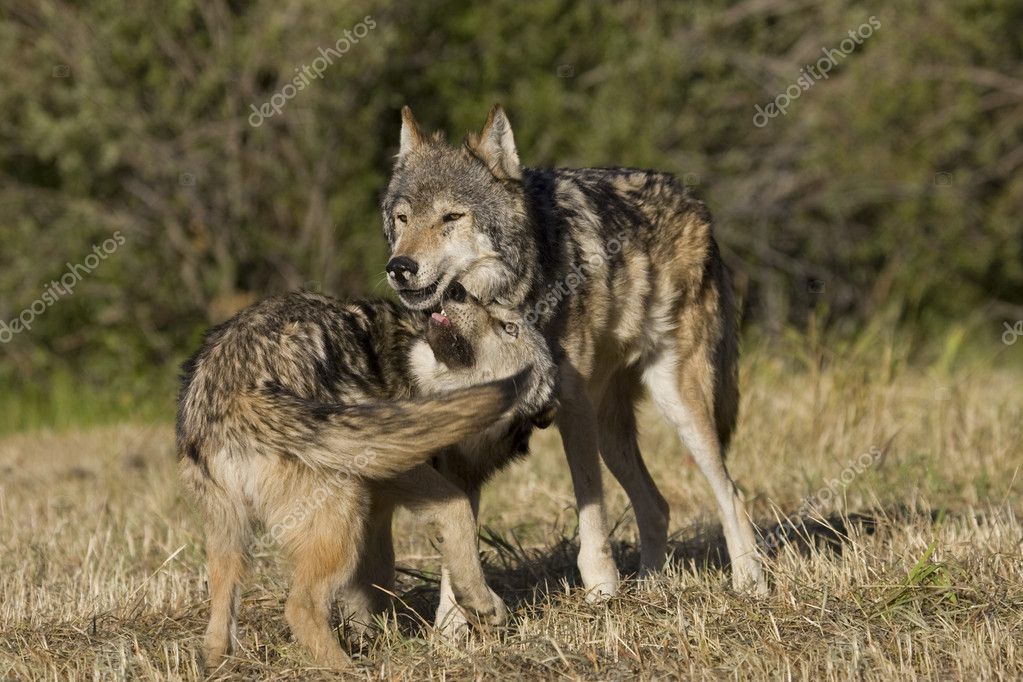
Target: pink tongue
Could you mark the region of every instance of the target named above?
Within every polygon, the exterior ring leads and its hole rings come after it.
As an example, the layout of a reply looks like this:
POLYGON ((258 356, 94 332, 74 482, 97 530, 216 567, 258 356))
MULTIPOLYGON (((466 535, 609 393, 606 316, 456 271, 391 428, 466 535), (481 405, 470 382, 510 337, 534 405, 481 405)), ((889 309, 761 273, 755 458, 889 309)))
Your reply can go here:
POLYGON ((448 317, 438 312, 433 312, 431 317, 434 321, 443 326, 450 326, 451 323, 448 317))

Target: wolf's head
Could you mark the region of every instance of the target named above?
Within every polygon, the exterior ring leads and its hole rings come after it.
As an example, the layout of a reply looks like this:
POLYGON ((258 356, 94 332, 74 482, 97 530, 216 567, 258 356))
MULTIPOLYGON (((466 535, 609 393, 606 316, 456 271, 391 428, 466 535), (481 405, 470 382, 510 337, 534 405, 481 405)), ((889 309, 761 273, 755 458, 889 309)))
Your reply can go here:
POLYGON ((451 284, 443 295, 439 312, 434 312, 429 320, 425 338, 414 345, 411 352, 411 363, 418 382, 425 391, 431 393, 461 388, 515 375, 528 367, 532 367, 525 386, 519 387, 517 403, 510 416, 529 419, 541 427, 549 425, 556 410, 556 380, 558 375, 549 346, 538 330, 513 311, 499 306, 485 306, 475 299, 456 281, 451 284))
POLYGON ((494 107, 479 134, 470 134, 458 148, 450 145, 438 134, 429 137, 422 132, 408 107, 403 108, 400 150, 382 206, 384 227, 392 251, 387 267, 388 280, 406 306, 422 310, 435 307, 451 282, 457 278, 475 298, 488 303, 496 299, 511 303, 521 303, 530 285, 537 259, 535 241, 530 238, 522 182, 522 173, 510 124, 500 105, 494 107))

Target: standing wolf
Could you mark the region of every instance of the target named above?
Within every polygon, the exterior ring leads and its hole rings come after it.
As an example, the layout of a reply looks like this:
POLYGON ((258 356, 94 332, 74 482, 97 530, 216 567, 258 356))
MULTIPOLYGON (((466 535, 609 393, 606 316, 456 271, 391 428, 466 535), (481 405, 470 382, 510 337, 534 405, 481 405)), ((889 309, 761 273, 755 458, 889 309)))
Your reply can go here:
POLYGON ((724 464, 724 454, 735 426, 738 406, 736 313, 729 275, 713 238, 708 210, 670 174, 629 169, 522 169, 509 122, 499 105, 492 110, 481 132, 452 148, 440 135, 424 136, 408 107, 403 109, 399 154, 381 207, 391 255, 387 268, 389 281, 405 305, 418 309, 432 309, 455 277, 479 300, 517 309, 544 332, 560 368, 561 408, 556 419, 567 455, 579 508, 581 549, 577 564, 592 598, 615 593, 619 576, 610 552, 598 453, 627 493, 637 516, 641 541, 641 574, 661 569, 667 557, 668 506, 642 462, 636 439, 635 405, 644 387, 676 430, 713 490, 731 561, 734 587, 767 591, 751 522, 724 464))
POLYGON ((439 532, 444 562, 443 610, 498 625, 506 618, 503 602, 486 586, 477 550, 475 518, 469 497, 426 462, 432 458, 469 473, 485 460, 495 466, 523 454, 533 423, 545 423, 554 408, 554 366, 546 341, 535 331, 504 312, 486 310, 453 282, 444 312, 428 316, 385 301, 342 302, 305 291, 274 297, 255 304, 209 332, 200 350, 185 364, 178 412, 177 439, 182 479, 197 502, 205 521, 211 611, 205 638, 206 664, 216 666, 234 645, 239 592, 254 528, 262 524, 294 560, 294 580, 284 613, 294 635, 320 663, 341 667, 349 663, 328 623, 334 591, 344 586, 345 604, 355 623, 365 624, 386 606, 384 594, 393 587, 394 571, 391 518, 395 505, 412 508, 439 532))

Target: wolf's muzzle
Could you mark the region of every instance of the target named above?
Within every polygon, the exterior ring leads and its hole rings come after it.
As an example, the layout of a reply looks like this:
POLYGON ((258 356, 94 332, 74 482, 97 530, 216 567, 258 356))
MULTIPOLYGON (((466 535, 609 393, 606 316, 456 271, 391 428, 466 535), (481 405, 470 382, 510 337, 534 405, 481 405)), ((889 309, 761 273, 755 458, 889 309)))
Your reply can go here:
POLYGON ((405 256, 398 256, 390 259, 385 268, 388 274, 399 284, 407 284, 410 278, 418 273, 418 266, 417 262, 405 256))

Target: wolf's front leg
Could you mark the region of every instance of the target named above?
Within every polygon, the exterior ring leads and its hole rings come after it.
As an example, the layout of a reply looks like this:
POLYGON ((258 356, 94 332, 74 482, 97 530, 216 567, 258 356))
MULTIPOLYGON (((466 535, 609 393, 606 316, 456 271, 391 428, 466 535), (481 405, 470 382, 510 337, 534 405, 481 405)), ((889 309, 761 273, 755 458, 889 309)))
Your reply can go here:
MULTIPOLYGON (((464 612, 458 606, 451 584, 451 576, 446 564, 442 569, 440 587, 440 598, 434 624, 436 628, 446 636, 452 638, 460 637, 467 631, 469 624, 464 612)), ((474 517, 478 520, 480 496, 480 491, 478 487, 467 492, 469 497, 474 517)), ((495 599, 499 600, 498 596, 494 595, 495 599)))
POLYGON ((562 390, 562 400, 557 422, 568 461, 578 506, 580 546, 578 565, 589 602, 597 601, 616 594, 618 586, 618 573, 611 551, 605 513, 598 448, 598 426, 596 412, 580 381, 566 381, 562 390))
POLYGON ((467 620, 494 625, 501 625, 507 620, 507 610, 502 600, 493 593, 486 584, 478 553, 475 514, 469 496, 431 467, 422 465, 395 479, 389 484, 400 489, 404 496, 401 503, 425 519, 434 531, 441 549, 443 565, 449 578, 448 601, 452 600, 467 620))

